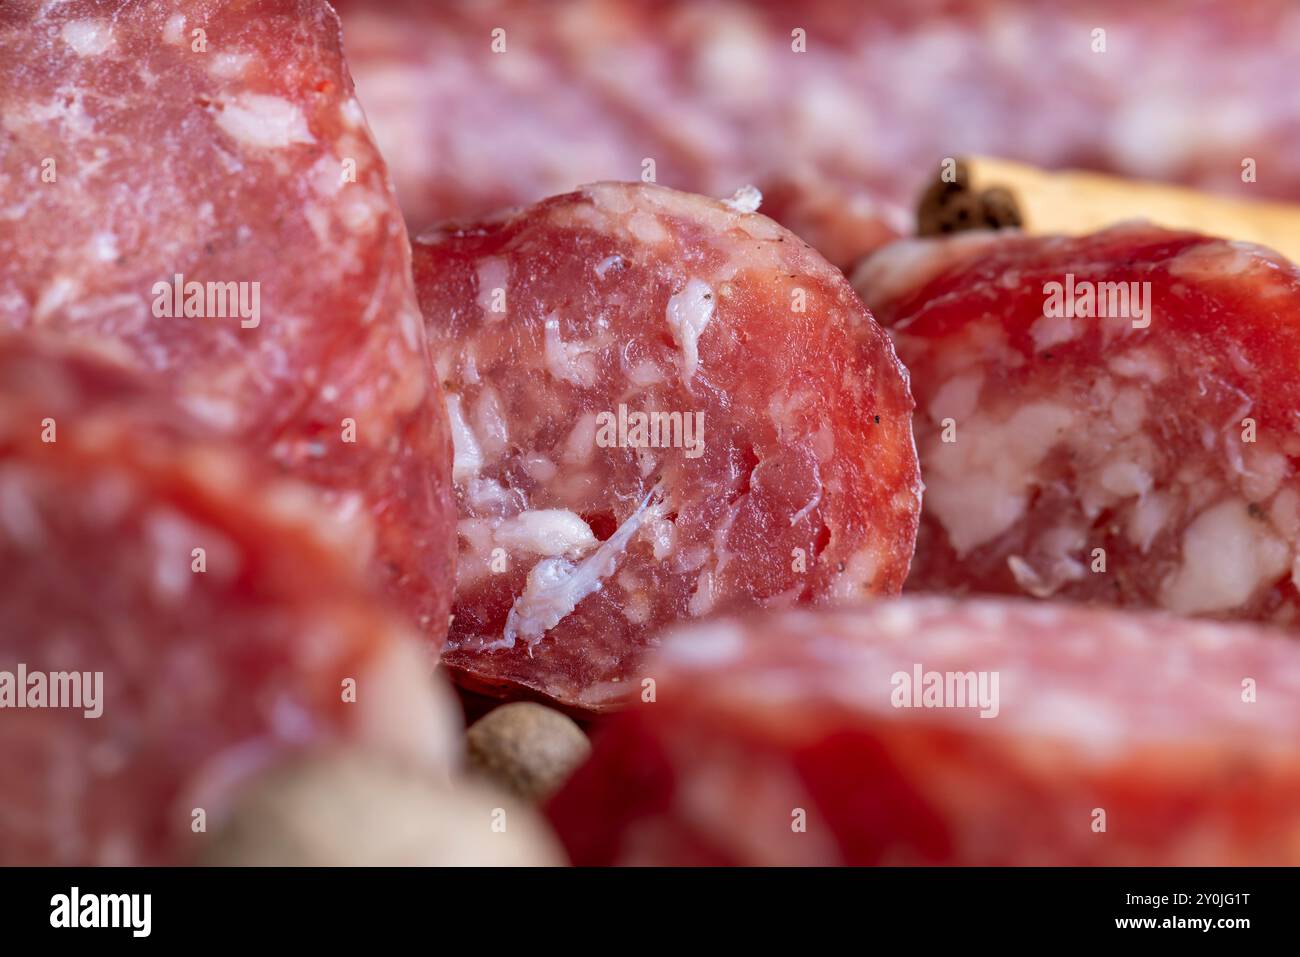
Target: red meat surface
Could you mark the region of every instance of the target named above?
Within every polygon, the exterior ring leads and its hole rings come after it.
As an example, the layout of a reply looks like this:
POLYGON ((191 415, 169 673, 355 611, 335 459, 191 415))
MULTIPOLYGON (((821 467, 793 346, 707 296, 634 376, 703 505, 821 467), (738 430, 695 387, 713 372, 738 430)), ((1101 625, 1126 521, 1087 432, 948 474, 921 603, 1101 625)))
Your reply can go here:
POLYGON ((1266 628, 1019 600, 904 597, 850 610, 800 611, 696 624, 669 635, 646 673, 655 679, 655 698, 611 719, 596 740, 593 756, 548 805, 549 817, 578 865, 873 865, 1293 865, 1300 861, 1300 761, 1292 744, 1300 727, 1300 644, 1266 628))
POLYGON ((1161 0, 1138 4, 1122 0, 1048 4, 1016 0, 807 0, 797 4, 740 0, 502 0, 340 0, 347 51, 380 146, 393 166, 399 197, 415 230, 446 217, 480 216, 501 206, 536 201, 592 181, 641 179, 649 158, 662 185, 720 197, 747 183, 781 196, 766 211, 843 268, 908 224, 915 200, 946 157, 985 153, 1050 168, 1081 167, 1247 195, 1300 198, 1300 106, 1287 93, 1300 47, 1300 10, 1286 0, 1161 0), (1243 182, 1243 162, 1250 158, 1255 176, 1243 182))
POLYGON ((740 607, 844 603, 899 590, 911 555, 919 496, 908 387, 888 341, 839 273, 798 238, 763 216, 718 202, 653 186, 600 184, 480 224, 448 226, 415 243, 415 275, 438 375, 446 391, 455 442, 454 480, 460 513, 460 546, 454 619, 444 660, 472 684, 490 689, 529 689, 578 708, 602 709, 636 695, 639 661, 664 623, 740 607), (634 416, 664 415, 660 429, 639 434, 634 416))
POLYGON ((338 17, 319 0, 115 3, 80 0, 56 4, 12 0, 0 13, 0 329, 37 331, 111 354, 158 382, 182 407, 292 475, 315 484, 335 512, 358 526, 357 544, 378 579, 438 645, 445 632, 450 597, 453 511, 449 480, 450 445, 441 398, 429 380, 421 326, 410 280, 408 240, 383 161, 372 140, 341 52, 338 17), (188 309, 190 283, 201 292, 188 309))
POLYGON ((370 593, 356 531, 319 508, 310 488, 271 474, 261 463, 172 410, 163 397, 120 368, 3 341, 0 350, 0 699, 0 861, 7 865, 185 864, 219 823, 239 785, 260 770, 307 749, 345 743, 447 774, 457 725, 448 693, 435 684, 427 648, 370 593))
POLYGON ((1300 271, 1264 247, 1135 224, 1076 238, 978 234, 946 240, 906 241, 874 255, 856 274, 857 288, 894 337, 917 397, 916 434, 926 488, 921 532, 908 588, 952 592, 978 591, 1029 595, 1228 618, 1292 622, 1298 610, 1294 567, 1300 527, 1300 424, 1295 414, 1300 405, 1300 271))

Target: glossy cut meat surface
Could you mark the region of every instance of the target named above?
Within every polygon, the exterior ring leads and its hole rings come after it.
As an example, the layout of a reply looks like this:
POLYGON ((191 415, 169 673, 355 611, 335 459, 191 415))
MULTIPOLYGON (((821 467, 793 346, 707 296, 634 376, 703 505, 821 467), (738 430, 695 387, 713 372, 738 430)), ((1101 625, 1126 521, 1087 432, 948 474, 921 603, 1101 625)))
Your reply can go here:
POLYGON ((740 607, 846 603, 898 591, 911 555, 919 492, 906 380, 887 339, 838 272, 796 237, 763 216, 708 199, 645 185, 599 184, 478 225, 450 225, 416 240, 416 277, 432 350, 453 425, 460 542, 457 594, 446 661, 472 683, 499 690, 520 686, 577 707, 601 709, 640 692, 632 682, 657 629, 670 622, 740 607), (635 416, 660 416, 638 433, 635 416))
POLYGON ((292 754, 345 743, 446 774, 452 761, 456 720, 418 637, 371 592, 355 530, 320 508, 312 489, 272 474, 263 463, 174 410, 158 391, 119 366, 5 340, 0 345, 0 690, 0 862, 10 865, 168 865, 190 863, 244 781, 292 754))
POLYGON ((356 524, 374 575, 439 646, 445 631, 452 574, 448 431, 440 398, 431 382, 409 272, 409 245, 384 162, 371 137, 342 54, 339 21, 327 3, 310 0, 109 3, 86 0, 52 4, 15 0, 0 7, 0 196, 0 329, 36 331, 113 355, 159 383, 188 413, 237 439, 285 472, 315 484, 336 514, 356 524))
POLYGON ((943 240, 911 240, 881 250, 856 272, 856 286, 892 333, 917 395, 916 435, 926 486, 924 513, 909 588, 949 592, 997 592, 1237 619, 1294 622, 1298 611, 1295 569, 1300 526, 1300 425, 1295 414, 1300 405, 1300 273, 1292 263, 1263 247, 1135 223, 1076 238, 978 234, 943 240))
POLYGON ((646 670, 655 680, 655 698, 615 717, 598 735, 592 757, 547 806, 552 821, 577 865, 1294 865, 1300 858, 1300 765, 1293 744, 1300 722, 1300 646, 1283 633, 1256 626, 1007 599, 905 597, 854 609, 799 611, 701 623, 670 634, 646 670))

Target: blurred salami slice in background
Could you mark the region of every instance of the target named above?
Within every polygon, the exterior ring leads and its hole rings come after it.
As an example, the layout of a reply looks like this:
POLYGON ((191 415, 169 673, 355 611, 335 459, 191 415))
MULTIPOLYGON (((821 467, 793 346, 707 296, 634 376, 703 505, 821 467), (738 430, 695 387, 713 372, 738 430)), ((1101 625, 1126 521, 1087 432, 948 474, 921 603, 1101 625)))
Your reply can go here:
POLYGON ((1081 167, 1255 196, 1300 199, 1300 106, 1286 94, 1300 48, 1300 10, 1286 0, 1255 2, 1089 0, 1064 7, 1017 0, 881 0, 868 4, 829 0, 792 4, 730 0, 566 0, 560 3, 340 0, 347 49, 364 103, 414 229, 444 217, 477 216, 504 205, 531 202, 600 179, 630 180, 652 175, 664 186, 721 196, 748 182, 774 195, 768 212, 843 268, 906 225, 913 199, 945 158, 980 152, 1052 168, 1081 167))
POLYGON ((228 441, 215 441, 123 369, 8 342, 0 343, 0 662, 0 862, 7 864, 175 864, 191 861, 247 779, 308 748, 348 744, 445 778, 457 748, 455 711, 414 631, 394 621, 370 594, 356 530, 320 510, 310 488, 273 475, 228 441))
POLYGON ((666 637, 658 658, 645 669, 655 679, 655 698, 613 718, 597 739, 593 756, 549 805, 550 816, 577 865, 797 864, 1128 865, 1293 865, 1300 861, 1300 761, 1293 744, 1300 727, 1300 644, 1258 626, 1193 621, 1159 615, 1010 600, 913 597, 873 603, 859 610, 803 611, 700 623, 666 637))
POLYGON ((907 572, 921 490, 910 429, 912 399, 890 344, 838 271, 787 230, 750 211, 752 192, 725 203, 653 186, 600 184, 479 224, 452 225, 421 237, 415 244, 416 278, 437 372, 446 391, 455 442, 454 480, 461 517, 457 593, 446 661, 473 687, 504 693, 524 688, 578 708, 603 709, 638 694, 637 666, 659 627, 676 620, 742 607, 845 603, 897 592, 907 572))
POLYGON ((867 260, 854 275, 857 288, 894 337, 919 402, 915 425, 926 485, 924 514, 908 588, 952 592, 978 591, 1031 595, 1228 618, 1293 622, 1297 616, 1296 543, 1300 536, 1300 420, 1300 271, 1266 248, 1141 225, 1127 225, 1076 238, 974 233, 948 239, 902 241, 867 260))
POLYGON ((404 225, 342 56, 337 18, 328 4, 314 0, 109 4, 83 0, 54 4, 15 0, 0 8, 0 195, 0 328, 39 331, 114 355, 161 385, 188 412, 322 491, 334 513, 357 526, 356 549, 370 560, 376 576, 438 645, 445 631, 452 575, 450 446, 442 402, 428 376, 404 225))

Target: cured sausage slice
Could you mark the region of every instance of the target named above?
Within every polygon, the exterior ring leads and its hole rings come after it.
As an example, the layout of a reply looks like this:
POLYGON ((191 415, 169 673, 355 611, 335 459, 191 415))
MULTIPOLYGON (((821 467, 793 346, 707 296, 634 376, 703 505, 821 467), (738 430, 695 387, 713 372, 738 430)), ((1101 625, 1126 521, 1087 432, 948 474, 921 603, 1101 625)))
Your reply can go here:
POLYGON ((427 652, 369 596, 355 531, 319 510, 309 488, 271 475, 228 443, 212 441, 120 368, 0 343, 0 662, 0 862, 8 865, 171 864, 189 861, 246 777, 308 747, 347 742, 446 774, 456 743, 454 705, 431 679, 427 652))
POLYGON ((907 383, 887 339, 839 273, 788 231, 744 208, 745 195, 728 204, 652 186, 600 183, 489 222, 441 229, 415 241, 415 273, 438 373, 446 391, 455 444, 454 478, 461 519, 457 590, 446 662, 487 689, 521 686, 579 708, 604 708, 639 690, 628 686, 654 631, 667 622, 740 606, 847 602, 899 590, 911 554, 919 494, 907 383))
POLYGON ((1246 12, 1233 0, 1158 0, 1138 5, 1124 0, 1088 0, 1063 6, 1006 0, 877 0, 869 4, 824 0, 791 4, 748 0, 572 0, 559 2, 429 3, 425 0, 340 0, 349 58, 409 219, 417 227, 448 216, 478 216, 506 204, 532 202, 598 179, 641 179, 648 158, 658 183, 711 196, 752 182, 768 196, 785 180, 805 196, 786 195, 766 210, 844 269, 906 221, 915 198, 947 157, 990 154, 1050 168, 1082 167, 1242 194, 1300 199, 1300 116, 1295 103, 1280 95, 1300 50, 1300 11, 1288 0, 1257 0, 1246 12))
POLYGON ((853 610, 799 611, 701 623, 668 636, 647 673, 655 678, 655 698, 613 718, 597 738, 593 755, 549 804, 549 815, 578 865, 623 864, 1295 865, 1300 859, 1300 762, 1293 743, 1300 728, 1300 645, 1265 628, 1017 600, 906 597, 853 610))
POLYGON ((1296 556, 1300 527, 1300 427, 1294 412, 1300 405, 1300 271, 1263 247, 1131 224, 1078 238, 978 235, 948 240, 909 240, 871 257, 856 274, 858 290, 891 331, 911 375, 919 406, 915 424, 926 489, 922 529, 908 587, 925 590, 1016 593, 1230 618, 1291 622, 1297 617, 1296 556))
POLYGON ((109 4, 80 0, 55 4, 16 0, 0 8, 0 195, 0 329, 38 329, 118 356, 166 387, 190 413, 258 451, 287 472, 318 485, 336 511, 362 528, 357 547, 371 557, 375 573, 436 642, 442 642, 449 607, 454 515, 449 483, 450 443, 441 400, 428 382, 426 354, 409 274, 409 245, 382 159, 373 144, 341 53, 337 18, 324 1, 290 0, 109 4))

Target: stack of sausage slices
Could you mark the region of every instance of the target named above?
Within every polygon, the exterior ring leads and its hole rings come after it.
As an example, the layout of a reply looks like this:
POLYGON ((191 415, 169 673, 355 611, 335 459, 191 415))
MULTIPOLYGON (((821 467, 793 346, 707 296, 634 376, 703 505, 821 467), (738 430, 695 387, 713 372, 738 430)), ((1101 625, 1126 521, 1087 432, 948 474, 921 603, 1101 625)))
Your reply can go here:
POLYGON ((130 5, 109 19, 89 0, 46 5, 21 0, 0 11, 0 187, 0 862, 27 864, 1300 864, 1300 645, 1293 639, 1300 582, 1300 271, 1282 254, 1249 241, 1283 215, 1177 194, 1192 224, 1109 223, 1171 206, 1165 190, 1091 183, 1117 207, 1081 232, 1052 218, 1037 176, 981 163, 945 170, 922 202, 919 235, 878 246, 847 274, 760 209, 752 186, 722 201, 645 183, 600 182, 477 221, 442 222, 411 240, 343 59, 337 16, 318 0, 130 5))

